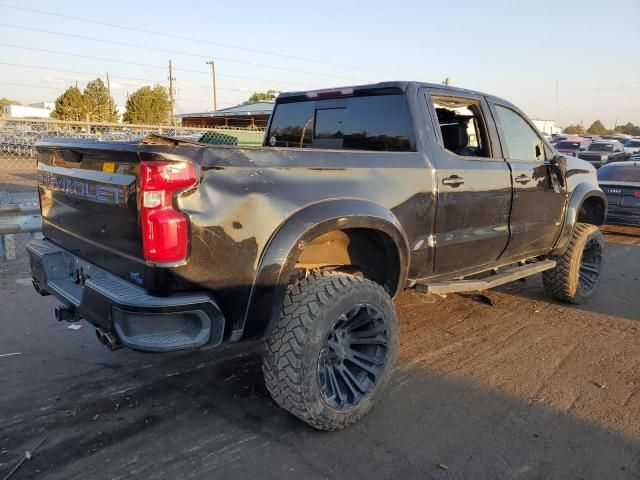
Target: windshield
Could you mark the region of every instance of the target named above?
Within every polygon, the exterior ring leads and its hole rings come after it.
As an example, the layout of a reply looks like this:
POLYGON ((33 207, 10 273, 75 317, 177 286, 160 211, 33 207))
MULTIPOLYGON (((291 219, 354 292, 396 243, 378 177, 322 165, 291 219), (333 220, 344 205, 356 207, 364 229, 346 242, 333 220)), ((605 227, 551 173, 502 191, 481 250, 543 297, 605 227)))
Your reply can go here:
POLYGON ((588 151, 593 151, 608 152, 613 150, 613 145, 608 143, 595 143, 597 144, 593 144, 588 147, 588 151))
POLYGON ((579 149, 580 147, 580 142, 565 141, 561 141, 556 144, 556 148, 559 149, 579 149))
POLYGON ((597 175, 599 181, 612 181, 635 182, 640 182, 640 165, 632 164, 634 165, 611 165, 605 166, 598 170, 597 175))

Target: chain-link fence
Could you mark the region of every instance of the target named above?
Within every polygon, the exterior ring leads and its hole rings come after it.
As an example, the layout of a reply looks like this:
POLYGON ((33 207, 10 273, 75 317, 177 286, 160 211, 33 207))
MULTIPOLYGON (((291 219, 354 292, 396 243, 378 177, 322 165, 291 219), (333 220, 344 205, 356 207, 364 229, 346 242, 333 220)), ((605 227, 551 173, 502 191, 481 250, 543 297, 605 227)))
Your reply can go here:
POLYGON ((45 138, 82 138, 109 141, 138 141, 148 134, 159 134, 172 137, 193 140, 209 144, 251 146, 262 145, 264 130, 218 127, 211 129, 150 125, 104 124, 81 122, 68 122, 44 119, 40 120, 26 119, 0 118, 0 266, 6 269, 12 264, 26 265, 27 259, 25 246, 29 239, 38 234, 39 217, 37 212, 36 159, 35 142, 45 138))

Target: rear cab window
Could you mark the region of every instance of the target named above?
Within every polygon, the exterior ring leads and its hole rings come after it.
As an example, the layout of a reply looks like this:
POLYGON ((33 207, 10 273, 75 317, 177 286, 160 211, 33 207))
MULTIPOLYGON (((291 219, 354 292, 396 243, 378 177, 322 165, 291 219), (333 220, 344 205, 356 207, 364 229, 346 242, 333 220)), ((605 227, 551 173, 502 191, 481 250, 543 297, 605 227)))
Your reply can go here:
POLYGON ((266 140, 266 146, 329 149, 410 152, 416 152, 415 137, 406 99, 402 91, 394 89, 391 93, 388 88, 384 93, 333 98, 288 101, 277 102, 266 140))
POLYGON ((606 165, 598 170, 597 175, 599 181, 608 181, 631 182, 636 182, 640 183, 640 166, 632 165, 606 165))

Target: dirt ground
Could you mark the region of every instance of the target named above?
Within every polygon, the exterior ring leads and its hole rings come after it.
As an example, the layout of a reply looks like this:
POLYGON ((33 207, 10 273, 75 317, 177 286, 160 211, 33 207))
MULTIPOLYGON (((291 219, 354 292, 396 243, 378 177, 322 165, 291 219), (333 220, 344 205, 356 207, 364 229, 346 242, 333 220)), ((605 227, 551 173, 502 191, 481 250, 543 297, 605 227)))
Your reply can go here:
POLYGON ((401 321, 401 345, 397 371, 381 402, 363 421, 342 432, 318 433, 274 405, 265 390, 260 371, 260 344, 187 353, 154 355, 126 351, 111 352, 99 345, 89 324, 74 332, 53 319, 54 298, 39 298, 29 284, 28 268, 0 272, 0 478, 6 474, 26 452, 45 439, 12 478, 81 479, 101 478, 342 479, 640 479, 640 237, 620 232, 607 235, 606 265, 598 294, 589 304, 579 307, 553 302, 544 295, 539 276, 486 293, 495 306, 468 295, 453 295, 433 301, 412 293, 405 293, 396 301, 401 321))

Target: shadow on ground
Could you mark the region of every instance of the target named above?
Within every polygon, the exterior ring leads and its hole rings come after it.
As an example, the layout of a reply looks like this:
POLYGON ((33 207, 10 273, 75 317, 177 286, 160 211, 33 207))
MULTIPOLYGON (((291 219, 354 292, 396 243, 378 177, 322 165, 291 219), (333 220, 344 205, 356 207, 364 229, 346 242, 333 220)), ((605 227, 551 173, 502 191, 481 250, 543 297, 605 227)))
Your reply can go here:
MULTIPOLYGON (((510 398, 466 379, 438 376, 425 369, 401 366, 381 403, 366 419, 346 431, 331 433, 316 432, 275 406, 266 392, 260 370, 259 346, 251 345, 240 351, 203 352, 193 355, 156 356, 146 365, 110 362, 68 382, 69 387, 50 397, 46 391, 32 392, 12 405, 3 405, 1 449, 12 448, 13 454, 23 451, 46 434, 47 438, 30 462, 26 463, 14 478, 79 478, 407 478, 639 478, 640 442, 548 408, 533 399, 510 398)), ((127 357, 135 355, 143 362, 147 356, 124 352, 127 357)))
MULTIPOLYGON (((569 306, 571 308, 608 315, 612 315, 632 320, 640 320, 640 236, 625 234, 615 234, 607 233, 605 237, 606 241, 602 275, 595 296, 583 305, 569 306)), ((551 303, 567 307, 567 305, 550 299, 546 294, 542 286, 541 276, 537 275, 523 282, 515 282, 499 287, 498 291, 527 298, 531 300, 551 303)))

